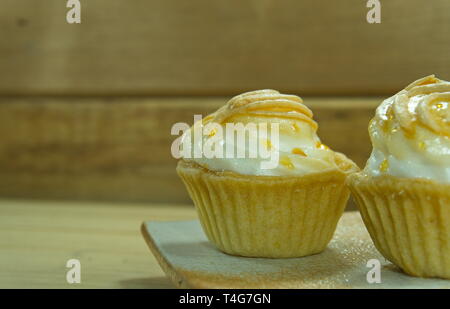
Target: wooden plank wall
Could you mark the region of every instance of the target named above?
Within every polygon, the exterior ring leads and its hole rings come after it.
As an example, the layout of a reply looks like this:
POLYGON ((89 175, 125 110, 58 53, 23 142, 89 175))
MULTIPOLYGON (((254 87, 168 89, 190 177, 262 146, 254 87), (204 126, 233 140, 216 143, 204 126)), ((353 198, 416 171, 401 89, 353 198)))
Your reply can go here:
MULTIPOLYGON (((189 202, 187 193, 175 172, 176 160, 171 157, 170 148, 175 136, 170 135, 171 126, 176 122, 193 123, 193 113, 206 115, 226 102, 226 98, 121 98, 111 97, 99 98, 73 97, 69 98, 47 97, 33 98, 12 97, 0 100, 1 111, 0 116, 0 196, 40 198, 89 199, 169 202, 189 202)), ((380 99, 364 99, 352 98, 330 99, 305 98, 309 106, 315 110, 315 118, 321 123, 319 132, 323 142, 337 150, 344 152, 362 166, 371 150, 367 130, 367 123, 380 99)))
POLYGON ((65 0, 2 0, 0 15, 0 93, 17 94, 81 94, 220 95, 232 95, 248 89, 270 88, 307 95, 329 94, 354 95, 388 94, 399 89, 412 80, 433 73, 450 80, 450 0, 382 0, 382 24, 367 24, 366 19, 366 0, 188 0, 135 0, 131 1, 107 0, 82 0, 82 24, 67 24, 65 18, 67 9, 65 0))
POLYGON ((433 72, 442 78, 450 80, 450 0, 394 0, 382 1, 382 24, 371 25, 366 22, 366 1, 362 0, 228 0, 167 0, 163 1, 149 0, 118 1, 114 0, 82 0, 82 24, 70 25, 65 22, 66 0, 1 0, 0 21, 0 196, 15 197, 124 200, 170 202, 185 202, 189 200, 174 170, 175 162, 170 156, 170 127, 177 121, 192 122, 193 113, 207 114, 226 102, 229 96, 252 89, 271 88, 300 95, 313 110, 320 124, 320 134, 325 143, 349 156, 362 166, 370 152, 367 124, 381 98, 400 89, 413 80, 433 72))

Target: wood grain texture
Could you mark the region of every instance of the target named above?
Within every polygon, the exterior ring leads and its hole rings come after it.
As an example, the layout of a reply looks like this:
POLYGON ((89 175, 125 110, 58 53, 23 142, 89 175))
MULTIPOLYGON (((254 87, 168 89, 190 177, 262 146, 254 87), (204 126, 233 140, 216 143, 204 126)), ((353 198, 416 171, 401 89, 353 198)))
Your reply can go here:
POLYGON ((96 0, 82 1, 82 24, 66 24, 66 1, 3 0, 0 12, 0 94, 159 94, 164 95, 185 94, 234 94, 248 89, 269 88, 306 94, 351 94, 366 95, 391 93, 418 78, 433 73, 450 80, 450 1, 396 0, 382 1, 382 24, 367 24, 366 19, 366 0, 302 0, 236 0, 228 1, 216 0, 166 1, 146 0, 122 1, 96 0))
MULTIPOLYGON (((190 200, 184 187, 175 172, 176 160, 172 158, 170 150, 173 140, 177 137, 170 134, 172 125, 177 122, 192 124, 194 114, 206 115, 225 103, 227 98, 177 98, 107 97, 0 97, 0 196, 16 197, 90 199, 133 201, 186 202, 190 200)), ((368 123, 381 99, 377 98, 304 98, 306 104, 311 107, 319 124, 319 135, 324 143, 336 150, 344 153, 362 167, 370 153, 371 148, 367 130, 368 123)))
POLYGON ((170 288, 174 287, 166 277, 155 259, 149 253, 146 245, 139 232, 139 227, 143 220, 187 220, 196 218, 194 207, 179 205, 136 204, 117 204, 54 202, 47 201, 37 202, 13 200, 0 200, 0 266, 0 288, 170 288), (81 284, 67 284, 66 279, 66 261, 73 258, 79 259, 81 263, 81 284))

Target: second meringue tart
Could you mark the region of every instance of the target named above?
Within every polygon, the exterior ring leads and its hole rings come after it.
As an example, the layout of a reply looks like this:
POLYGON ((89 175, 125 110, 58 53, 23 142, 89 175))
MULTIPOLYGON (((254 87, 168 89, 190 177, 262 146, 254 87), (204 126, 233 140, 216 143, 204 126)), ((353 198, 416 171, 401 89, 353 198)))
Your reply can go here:
POLYGON ((450 82, 440 80, 433 76, 429 76, 414 82, 392 97, 384 101, 377 109, 376 114, 369 127, 369 131, 373 146, 373 150, 364 170, 349 177, 349 185, 358 205, 367 228, 378 250, 389 260, 410 275, 425 277, 436 277, 450 279, 450 82))

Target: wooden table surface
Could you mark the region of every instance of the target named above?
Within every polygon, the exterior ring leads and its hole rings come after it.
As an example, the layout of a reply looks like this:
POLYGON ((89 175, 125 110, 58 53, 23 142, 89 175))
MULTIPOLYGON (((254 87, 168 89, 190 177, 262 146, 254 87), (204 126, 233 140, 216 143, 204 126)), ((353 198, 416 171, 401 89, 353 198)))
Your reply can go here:
POLYGON ((196 218, 194 206, 182 205, 106 203, 45 201, 0 200, 0 288, 173 288, 148 248, 140 232, 140 224, 145 220, 184 220, 196 218), (79 259, 81 264, 81 284, 68 284, 66 280, 66 262, 71 258, 79 259))

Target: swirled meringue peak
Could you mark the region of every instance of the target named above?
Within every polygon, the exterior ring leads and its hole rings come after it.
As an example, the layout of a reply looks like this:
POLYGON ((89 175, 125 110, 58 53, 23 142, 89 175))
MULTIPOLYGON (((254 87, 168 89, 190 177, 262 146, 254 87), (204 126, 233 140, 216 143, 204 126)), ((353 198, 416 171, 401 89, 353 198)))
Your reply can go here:
POLYGON ((322 143, 316 133, 318 126, 316 122, 312 119, 313 115, 310 109, 306 107, 299 96, 282 94, 274 90, 259 90, 242 94, 234 97, 224 106, 195 124, 184 136, 188 137, 193 149, 202 154, 201 156, 184 157, 185 160, 192 160, 208 169, 216 171, 230 171, 246 175, 280 176, 285 175, 300 175, 328 170, 339 169, 335 161, 335 153, 322 143), (227 131, 229 124, 247 127, 253 125, 257 128, 268 127, 267 133, 248 130, 245 142, 231 138, 227 131), (204 146, 214 139, 217 144, 224 149, 221 157, 211 157, 204 154, 204 146), (229 157, 225 155, 228 151, 245 154, 245 157, 229 157), (196 129, 202 129, 202 138, 195 140, 193 136, 196 129), (260 150, 261 146, 270 157, 262 157, 260 150), (275 159, 275 163, 268 167, 264 168, 264 164, 275 159), (277 133, 275 137, 273 128, 273 124, 277 124, 277 133), (257 152, 256 157, 250 154, 257 152), (219 130, 224 134, 218 134, 219 130))
POLYGON ((443 183, 450 183, 450 82, 441 80, 432 75, 417 80, 393 96, 387 99, 377 108, 375 117, 370 121, 369 132, 373 146, 373 150, 365 168, 365 172, 373 176, 387 174, 399 177, 424 178, 443 183))

